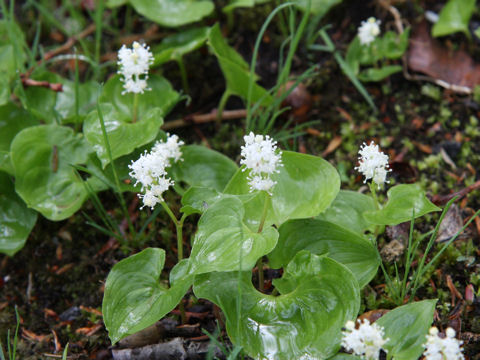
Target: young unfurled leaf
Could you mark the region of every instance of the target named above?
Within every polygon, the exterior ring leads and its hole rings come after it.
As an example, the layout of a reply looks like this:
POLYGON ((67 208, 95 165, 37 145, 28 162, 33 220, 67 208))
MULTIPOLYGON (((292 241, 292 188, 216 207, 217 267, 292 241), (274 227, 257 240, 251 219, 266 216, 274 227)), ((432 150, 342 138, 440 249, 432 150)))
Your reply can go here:
POLYGON ((387 193, 388 199, 387 203, 381 210, 365 212, 364 217, 373 224, 384 225, 394 225, 411 220, 413 215, 417 218, 434 211, 441 211, 441 209, 436 206, 426 197, 425 193, 418 184, 402 184, 390 188, 387 193))
POLYGON ((346 266, 350 270, 357 280, 361 288, 365 286, 375 275, 380 264, 380 260, 377 249, 370 242, 359 235, 352 232, 338 225, 325 221, 314 219, 304 219, 300 220, 292 220, 285 223, 279 228, 279 238, 278 243, 273 252, 268 255, 271 267, 278 268, 286 266, 297 253, 302 250, 307 250, 315 254, 320 255, 324 254, 346 266))
POLYGON ((340 349, 341 329, 346 321, 356 317, 360 303, 360 293, 357 281, 346 267, 327 257, 314 255, 307 251, 301 251, 291 262, 286 269, 283 278, 290 291, 277 297, 260 293, 252 285, 250 272, 239 273, 235 272, 210 273, 195 277, 194 290, 197 297, 206 298, 219 306, 225 314, 227 331, 233 343, 242 346, 246 353, 253 358, 284 360, 307 358, 312 359, 324 359, 334 355, 340 349))
POLYGON ((110 272, 106 281, 104 297, 102 307, 103 319, 113 345, 126 336, 137 332, 153 324, 176 307, 192 283, 192 277, 187 276, 177 281, 169 288, 160 281, 160 277, 165 261, 165 250, 156 248, 148 248, 117 263, 110 272))

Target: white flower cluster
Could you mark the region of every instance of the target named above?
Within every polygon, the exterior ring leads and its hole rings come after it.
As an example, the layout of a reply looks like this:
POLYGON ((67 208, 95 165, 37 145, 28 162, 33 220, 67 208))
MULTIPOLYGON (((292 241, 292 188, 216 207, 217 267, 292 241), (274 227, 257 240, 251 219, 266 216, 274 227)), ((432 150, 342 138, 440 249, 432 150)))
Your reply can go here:
POLYGON ((451 328, 446 328, 446 337, 441 339, 438 335, 440 331, 435 327, 431 327, 429 333, 427 336, 427 342, 423 345, 426 349, 423 354, 426 360, 463 360, 464 358, 461 347, 462 341, 457 340, 455 337, 455 331, 451 328))
POLYGON ((276 169, 283 164, 281 164, 281 151, 277 151, 277 142, 268 136, 256 135, 252 132, 249 134, 244 136, 245 145, 241 147, 241 154, 242 158, 239 162, 246 167, 242 171, 250 170, 248 178, 251 192, 258 190, 263 190, 271 195, 272 188, 277 183, 271 179, 271 175, 276 172, 280 172, 276 169))
POLYGON ((149 49, 145 44, 141 44, 135 41, 131 49, 123 45, 118 53, 118 64, 120 68, 118 72, 123 75, 124 89, 125 89, 121 94, 130 93, 142 93, 146 90, 150 90, 147 87, 147 83, 149 66, 153 63, 153 56, 149 49))
POLYGON ((362 21, 361 25, 358 29, 358 35, 361 45, 367 45, 374 41, 376 37, 380 34, 380 25, 381 21, 373 17, 369 17, 366 21, 362 21))
POLYGON ((389 168, 388 161, 389 159, 387 155, 380 151, 378 146, 373 141, 367 146, 365 142, 361 147, 359 153, 359 166, 354 168, 365 176, 364 182, 370 179, 379 186, 382 185, 386 182, 386 176, 389 171, 388 166, 389 168))
POLYGON ((162 194, 174 183, 171 179, 167 177, 167 173, 166 169, 170 164, 171 158, 176 162, 180 160, 182 154, 180 150, 180 146, 184 145, 184 142, 179 140, 178 135, 167 136, 166 142, 157 142, 149 153, 142 154, 138 160, 132 162, 129 166, 130 171, 129 175, 136 180, 135 185, 140 183, 143 193, 138 196, 142 198, 144 205, 141 207, 147 206, 153 209, 155 205, 163 201, 162 194))
POLYGON ((367 319, 363 319, 363 323, 359 321, 359 328, 355 330, 355 323, 352 321, 348 321, 345 326, 345 331, 343 331, 342 346, 348 351, 352 351, 355 355, 360 356, 364 359, 369 360, 378 360, 383 346, 388 340, 383 338, 384 336, 384 329, 376 324, 375 323, 371 325, 367 319))

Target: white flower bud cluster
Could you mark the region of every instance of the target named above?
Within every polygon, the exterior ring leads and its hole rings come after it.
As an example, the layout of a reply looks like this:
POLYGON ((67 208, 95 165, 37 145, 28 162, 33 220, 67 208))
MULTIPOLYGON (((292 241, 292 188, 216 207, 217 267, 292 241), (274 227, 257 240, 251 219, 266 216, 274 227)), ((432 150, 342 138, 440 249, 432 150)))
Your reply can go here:
POLYGON ((364 359, 369 360, 378 360, 382 349, 386 352, 383 346, 389 339, 384 339, 384 329, 376 324, 375 323, 371 325, 367 319, 363 319, 363 323, 358 320, 359 326, 356 330, 354 321, 348 321, 345 326, 345 331, 342 332, 343 336, 341 344, 348 351, 352 351, 355 355, 360 356, 364 359))
POLYGON ((138 195, 143 201, 143 207, 147 206, 153 209, 155 205, 163 201, 162 195, 170 186, 174 185, 174 181, 167 177, 167 173, 166 168, 170 166, 171 158, 175 162, 180 161, 182 154, 179 147, 185 144, 175 135, 168 136, 166 142, 157 142, 149 153, 145 152, 138 160, 132 162, 129 166, 130 171, 129 175, 136 180, 135 185, 140 183, 143 194, 138 195))
POLYGON ((281 164, 281 151, 277 151, 277 142, 268 136, 256 135, 252 132, 249 134, 244 136, 245 145, 241 147, 241 154, 242 158, 239 162, 246 167, 242 171, 250 170, 248 178, 251 192, 258 190, 263 190, 271 195, 272 189, 276 183, 276 182, 271 179, 271 175, 276 172, 280 172, 276 169, 283 164, 281 164))
POLYGON ((118 72, 125 77, 121 80, 124 82, 124 90, 121 94, 130 93, 142 93, 146 90, 150 90, 147 87, 148 71, 150 66, 153 62, 153 56, 149 49, 145 44, 141 44, 135 41, 131 49, 123 45, 118 53, 118 64, 120 68, 118 72))
POLYGON ((375 184, 377 184, 379 188, 386 182, 386 176, 389 171, 388 167, 389 167, 388 163, 389 159, 387 155, 380 151, 378 146, 373 141, 368 146, 364 142, 359 152, 359 166, 354 168, 363 174, 365 178, 364 183, 371 178, 375 184))
POLYGON ((429 335, 427 335, 427 341, 424 345, 426 350, 423 354, 426 360, 463 360, 464 357, 461 346, 463 342, 455 338, 455 331, 451 328, 446 328, 446 337, 441 339, 438 335, 439 331, 436 327, 432 327, 429 331, 429 335))
POLYGON ((380 34, 380 27, 381 21, 371 16, 370 18, 362 22, 360 27, 358 29, 358 35, 361 45, 367 45, 374 41, 376 37, 380 34))

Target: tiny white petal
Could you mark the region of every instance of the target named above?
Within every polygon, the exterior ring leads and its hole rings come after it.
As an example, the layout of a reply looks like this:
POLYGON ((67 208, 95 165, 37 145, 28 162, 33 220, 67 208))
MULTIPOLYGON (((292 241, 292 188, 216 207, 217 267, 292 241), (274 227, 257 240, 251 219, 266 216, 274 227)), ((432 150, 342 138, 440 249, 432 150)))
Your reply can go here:
POLYGON ((374 41, 376 37, 380 34, 380 20, 375 19, 374 17, 370 17, 370 18, 362 22, 360 27, 358 29, 358 35, 361 45, 367 45, 374 41))
POLYGON ((388 155, 384 154, 385 153, 379 151, 379 146, 371 142, 368 146, 364 143, 360 149, 359 154, 359 166, 354 168, 363 174, 365 178, 365 181, 372 179, 378 186, 382 185, 386 182, 386 178, 387 174, 390 170, 388 168, 388 155))
POLYGON ((150 90, 147 86, 148 72, 150 66, 153 62, 153 55, 150 51, 147 45, 134 42, 131 50, 124 45, 123 44, 118 53, 118 57, 119 73, 124 76, 122 80, 124 83, 124 90, 121 94, 130 93, 142 93, 146 90, 150 90))
POLYGON ((424 346, 425 350, 423 354, 426 360, 463 360, 464 356, 462 352, 463 350, 461 346, 463 342, 456 339, 455 336, 455 331, 451 328, 447 328, 445 338, 440 338, 438 329, 436 327, 432 327, 429 331, 429 335, 426 336, 427 340, 424 346))
POLYGON ((376 324, 372 324, 365 318, 362 323, 359 321, 360 326, 356 330, 353 321, 348 321, 345 326, 346 330, 342 332, 343 336, 342 341, 342 345, 346 350, 351 351, 356 355, 361 356, 365 359, 370 360, 378 360, 382 349, 386 352, 383 346, 389 339, 384 339, 384 329, 376 324))

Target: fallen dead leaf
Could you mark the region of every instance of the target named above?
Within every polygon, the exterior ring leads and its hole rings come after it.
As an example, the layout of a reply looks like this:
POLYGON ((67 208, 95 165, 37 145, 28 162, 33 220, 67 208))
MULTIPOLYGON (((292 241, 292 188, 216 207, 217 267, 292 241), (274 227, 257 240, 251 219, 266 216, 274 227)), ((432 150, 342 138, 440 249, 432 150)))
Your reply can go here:
POLYGON ((23 338, 30 341, 38 342, 42 342, 50 338, 51 336, 52 335, 47 335, 39 334, 41 335, 36 334, 33 332, 26 329, 22 329, 22 338, 23 338))
POLYGON ((462 229, 463 225, 463 219, 461 215, 459 207, 454 203, 447 212, 440 226, 438 234, 436 241, 439 242, 443 242, 447 241, 458 233, 462 229))
POLYGON ((326 149, 323 151, 322 156, 322 157, 326 157, 329 154, 333 152, 341 145, 342 141, 342 137, 340 136, 335 136, 329 143, 326 149))
POLYGON ((407 57, 408 67, 414 71, 423 73, 428 75, 436 80, 438 84, 458 92, 470 93, 476 85, 480 83, 480 65, 475 63, 471 57, 466 52, 462 50, 451 51, 442 45, 435 39, 431 37, 428 24, 422 21, 414 30, 410 42, 410 46, 407 57))

